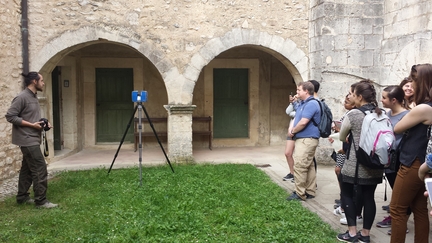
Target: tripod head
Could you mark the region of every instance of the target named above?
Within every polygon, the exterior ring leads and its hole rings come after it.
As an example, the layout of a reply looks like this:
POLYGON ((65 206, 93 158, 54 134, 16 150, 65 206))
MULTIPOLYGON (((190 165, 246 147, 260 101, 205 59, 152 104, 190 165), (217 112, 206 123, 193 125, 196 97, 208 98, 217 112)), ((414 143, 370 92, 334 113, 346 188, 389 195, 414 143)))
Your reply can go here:
POLYGON ((147 102, 147 91, 132 91, 132 102, 136 102, 139 103, 143 102, 147 102))

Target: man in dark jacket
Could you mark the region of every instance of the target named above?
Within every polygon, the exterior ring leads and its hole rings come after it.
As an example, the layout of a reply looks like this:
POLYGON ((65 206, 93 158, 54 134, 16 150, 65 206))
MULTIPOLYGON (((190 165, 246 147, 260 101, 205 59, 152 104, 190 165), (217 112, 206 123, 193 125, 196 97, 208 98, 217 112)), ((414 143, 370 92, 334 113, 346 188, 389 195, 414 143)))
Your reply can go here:
MULTIPOLYGON (((19 175, 18 190, 16 199, 18 204, 36 204, 36 208, 53 208, 59 206, 50 202, 46 199, 47 185, 48 175, 45 160, 40 148, 41 140, 41 132, 45 123, 41 121, 40 108, 37 96, 37 91, 42 91, 45 84, 42 75, 36 72, 31 72, 26 75, 23 73, 26 88, 14 98, 10 107, 7 112, 6 117, 7 121, 13 124, 12 133, 12 143, 19 146, 23 155, 22 163, 19 175), (33 182, 34 200, 31 199, 28 192, 33 182)), ((49 123, 45 126, 52 127, 49 123)))

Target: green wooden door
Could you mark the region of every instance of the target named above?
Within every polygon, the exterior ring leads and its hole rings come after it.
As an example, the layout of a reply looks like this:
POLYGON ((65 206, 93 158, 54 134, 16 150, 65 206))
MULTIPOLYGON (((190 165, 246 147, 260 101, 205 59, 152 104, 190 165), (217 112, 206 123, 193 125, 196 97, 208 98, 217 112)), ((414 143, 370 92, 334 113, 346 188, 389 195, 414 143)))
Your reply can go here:
MULTIPOLYGON (((127 125, 131 117, 134 110, 134 104, 131 98, 131 93, 133 90, 133 69, 129 68, 97 68, 96 71, 96 133, 96 142, 119 142, 127 128, 127 125)), ((132 123, 124 140, 133 142, 133 124, 132 123)))
POLYGON ((53 127, 54 127, 53 131, 54 141, 54 150, 61 150, 62 141, 61 136, 61 128, 62 130, 60 116, 61 118, 61 86, 59 78, 59 67, 55 67, 51 74, 52 80, 52 96, 53 106, 52 104, 53 110, 53 121, 51 121, 53 127))
POLYGON ((213 69, 214 105, 214 119, 213 128, 214 138, 243 138, 248 137, 249 122, 248 91, 248 69, 213 69))

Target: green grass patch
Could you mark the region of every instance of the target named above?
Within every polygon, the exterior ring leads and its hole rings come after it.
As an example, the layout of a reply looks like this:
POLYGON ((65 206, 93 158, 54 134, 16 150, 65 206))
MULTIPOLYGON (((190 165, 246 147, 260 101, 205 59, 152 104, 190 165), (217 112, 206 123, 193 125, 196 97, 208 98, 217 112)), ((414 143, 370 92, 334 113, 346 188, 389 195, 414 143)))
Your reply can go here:
POLYGON ((142 173, 142 186, 139 185, 139 169, 135 168, 114 170, 108 175, 106 169, 64 172, 49 182, 48 199, 55 203, 59 203, 60 207, 55 209, 37 209, 30 205, 16 205, 14 196, 0 203, 0 242, 171 242, 335 242, 335 232, 315 214, 302 207, 300 202, 286 202, 287 193, 273 182, 265 173, 251 165, 225 164, 219 165, 199 164, 197 165, 175 165, 175 174, 166 166, 144 167, 142 173))

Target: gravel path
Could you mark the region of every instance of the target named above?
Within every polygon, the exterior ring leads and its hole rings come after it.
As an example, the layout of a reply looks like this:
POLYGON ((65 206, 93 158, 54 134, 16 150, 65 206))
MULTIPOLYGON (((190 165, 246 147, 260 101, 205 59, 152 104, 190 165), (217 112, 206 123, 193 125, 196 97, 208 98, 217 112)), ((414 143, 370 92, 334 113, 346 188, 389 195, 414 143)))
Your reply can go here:
POLYGON ((18 179, 18 175, 15 176, 15 177, 8 179, 2 181, 0 185, 0 201, 2 201, 11 196, 12 196, 16 195, 17 191, 18 179))
MULTIPOLYGON (((17 175, 9 179, 4 180, 0 182, 0 201, 4 201, 5 199, 9 197, 14 196, 17 194, 18 180, 19 175, 17 173, 17 175)), ((54 176, 54 174, 49 172, 48 173, 48 180, 52 179, 54 176)), ((29 190, 32 191, 32 188, 29 190)))

